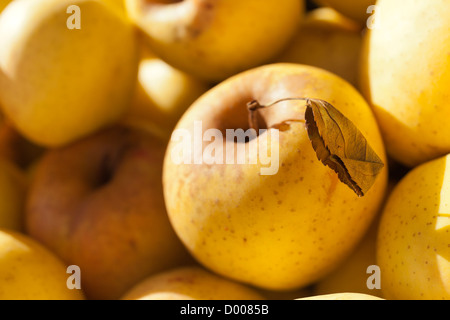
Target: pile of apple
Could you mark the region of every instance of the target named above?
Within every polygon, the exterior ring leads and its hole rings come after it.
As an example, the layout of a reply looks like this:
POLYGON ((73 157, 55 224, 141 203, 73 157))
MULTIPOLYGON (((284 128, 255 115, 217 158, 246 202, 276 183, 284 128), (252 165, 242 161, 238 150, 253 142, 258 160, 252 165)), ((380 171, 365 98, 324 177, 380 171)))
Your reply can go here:
MULTIPOLYGON (((155 0, 2 0, 0 7, 0 299, 232 299, 450 299, 450 19, 449 0, 344 0, 155 0), (327 101, 354 124, 384 165, 365 195, 357 195, 331 167, 320 162, 305 123, 305 98, 327 101), (259 110, 256 122, 268 132, 277 131, 278 168, 275 175, 260 175, 264 163, 249 164, 179 163, 172 156, 178 146, 171 137, 175 131, 195 134, 195 125, 200 122, 204 129, 233 130, 250 128, 248 103, 254 101, 270 107, 259 110)), ((365 176, 368 163, 354 162, 358 175, 365 176)), ((215 141, 241 153, 236 141, 215 141)), ((246 142, 247 146, 267 138, 264 133, 246 142)), ((352 141, 337 146, 347 152, 352 141)), ((192 156, 205 151, 205 145, 192 156)))

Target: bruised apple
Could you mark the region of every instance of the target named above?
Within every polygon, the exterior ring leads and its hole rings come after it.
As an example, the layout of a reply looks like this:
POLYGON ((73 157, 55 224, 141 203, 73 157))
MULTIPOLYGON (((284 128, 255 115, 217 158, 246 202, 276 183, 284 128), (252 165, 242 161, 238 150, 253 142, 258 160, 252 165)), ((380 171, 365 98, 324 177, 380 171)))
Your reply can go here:
POLYGON ((252 69, 229 78, 204 94, 190 107, 177 124, 166 152, 163 175, 164 194, 169 216, 176 233, 196 259, 206 267, 221 275, 268 290, 294 290, 318 280, 335 268, 360 240, 378 211, 383 199, 387 182, 387 168, 383 143, 375 120, 368 105, 354 87, 339 77, 322 69, 298 64, 273 64, 252 69), (342 171, 338 174, 328 165, 343 168, 343 162, 363 174, 355 173, 350 180, 357 180, 363 176, 371 177, 371 185, 363 195, 348 185, 345 177, 352 174, 342 171), (349 157, 327 154, 320 144, 326 140, 329 149, 345 150, 349 157), (297 99, 312 97, 333 104, 322 110, 314 103, 297 99), (331 136, 340 131, 349 135, 344 142, 334 143, 343 137, 331 136), (327 127, 344 119, 340 128, 327 127), (357 157, 355 152, 360 146, 364 149, 357 157), (317 133, 314 128, 326 126, 317 133), (376 175, 372 171, 375 167, 379 169, 376 175), (325 125, 320 118, 328 120, 325 125))
POLYGON ((36 166, 33 181, 30 188, 25 219, 27 232, 62 257, 65 262, 79 266, 81 271, 81 283, 88 299, 112 299, 117 298, 136 282, 156 272, 191 261, 190 257, 174 232, 168 219, 163 198, 161 178, 165 143, 144 131, 122 127, 114 127, 63 148, 52 149, 46 153, 36 166))

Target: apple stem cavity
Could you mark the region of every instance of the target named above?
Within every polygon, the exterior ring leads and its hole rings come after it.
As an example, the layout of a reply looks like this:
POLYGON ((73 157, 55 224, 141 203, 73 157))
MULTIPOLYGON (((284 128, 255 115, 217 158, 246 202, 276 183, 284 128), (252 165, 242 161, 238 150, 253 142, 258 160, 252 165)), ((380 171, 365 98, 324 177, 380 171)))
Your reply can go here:
MULTIPOLYGON (((261 105, 257 100, 253 100, 247 103, 248 115, 249 127, 257 132, 259 131, 259 125, 257 117, 257 111, 261 109, 269 108, 279 103, 289 101, 306 101, 308 105, 310 99, 308 98, 284 98, 275 101, 267 105, 261 105)), ((295 121, 299 122, 304 120, 302 119, 291 119, 286 121, 295 121)))

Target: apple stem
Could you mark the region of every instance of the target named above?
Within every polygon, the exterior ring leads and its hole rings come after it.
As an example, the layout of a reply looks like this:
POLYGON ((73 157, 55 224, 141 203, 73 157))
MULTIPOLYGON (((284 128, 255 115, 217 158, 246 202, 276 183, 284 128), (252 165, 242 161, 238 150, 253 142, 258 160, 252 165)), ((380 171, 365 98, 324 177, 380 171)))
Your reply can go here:
POLYGON ((248 119, 250 128, 256 130, 257 133, 259 129, 259 126, 257 116, 257 112, 258 110, 267 108, 272 107, 272 106, 281 102, 290 101, 308 101, 311 99, 309 98, 283 98, 271 103, 267 105, 261 105, 257 100, 253 100, 248 103, 247 102, 248 115, 248 119))

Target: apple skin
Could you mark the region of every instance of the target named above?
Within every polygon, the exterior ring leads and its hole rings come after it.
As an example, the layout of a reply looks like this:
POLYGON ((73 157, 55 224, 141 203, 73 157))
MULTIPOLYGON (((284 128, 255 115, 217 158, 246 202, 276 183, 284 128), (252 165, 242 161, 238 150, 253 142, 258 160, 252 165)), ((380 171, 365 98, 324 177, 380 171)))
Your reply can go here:
POLYGON ((295 300, 384 300, 384 299, 377 296, 372 296, 374 295, 360 293, 350 292, 340 292, 338 293, 319 295, 308 297, 297 299, 295 300))
POLYGON ((210 88, 209 84, 194 77, 187 73, 177 69, 170 65, 150 51, 146 45, 141 40, 140 44, 141 52, 139 66, 137 83, 131 103, 127 112, 121 122, 128 125, 135 125, 139 127, 145 127, 152 130, 157 135, 168 141, 177 122, 189 106, 200 96, 210 88))
POLYGON ((356 87, 358 86, 359 74, 359 63, 360 53, 362 46, 362 36, 360 28, 357 24, 330 8, 319 8, 307 13, 296 35, 289 45, 275 61, 280 62, 298 63, 315 66, 332 72, 346 80, 356 87))
POLYGON ((370 290, 367 286, 367 281, 371 274, 367 272, 367 268, 373 265, 377 265, 376 253, 377 249, 376 246, 380 219, 382 211, 388 198, 400 179, 396 175, 400 170, 393 163, 389 164, 390 172, 388 187, 385 196, 382 207, 376 216, 369 229, 352 253, 344 260, 342 264, 331 273, 313 285, 313 291, 314 295, 321 295, 345 292, 361 293, 384 298, 381 289, 374 288, 370 290), (398 172, 393 173, 394 169, 398 172))
MULTIPOLYGON (((307 134, 304 123, 291 122, 288 130, 280 130, 279 137, 279 170, 276 175, 260 176, 260 166, 249 164, 199 165, 179 164, 172 159, 172 152, 180 142, 170 140, 165 158, 163 176, 164 194, 169 217, 177 234, 194 257, 201 263, 218 274, 265 289, 274 290, 295 290, 313 283, 333 270, 349 253, 357 245, 381 206, 387 183, 387 166, 385 166, 366 196, 359 198, 347 186, 340 182, 336 174, 318 160, 307 134)), ((182 129, 192 134, 195 121, 202 121, 203 131, 210 128, 225 129, 249 128, 246 103, 255 99, 262 104, 268 104, 283 98, 302 97, 313 97, 330 102, 359 127, 371 146, 386 164, 385 151, 379 130, 370 108, 355 88, 344 80, 329 72, 314 67, 294 64, 272 64, 249 70, 230 78, 210 90, 198 99, 186 112, 176 126, 175 130, 182 129)), ((284 102, 272 108, 261 110, 261 114, 268 129, 290 119, 301 119, 304 115, 304 102, 284 102)), ((267 137, 267 133, 249 142, 254 143, 267 137)))
POLYGON ((188 0, 163 4, 158 0, 126 0, 126 9, 131 20, 145 33, 148 44, 153 52, 173 66, 208 82, 217 83, 237 73, 268 62, 286 46, 294 34, 305 10, 304 0, 265 0, 263 6, 260 0, 232 1, 198 0, 188 0))
POLYGON ((103 1, 110 4, 115 7, 115 8, 120 10, 120 12, 125 12, 125 5, 124 0, 101 0, 103 1))
POLYGON ((0 4, 0 15, 4 9, 12 0, 3 0, 0 4))
POLYGON ((163 198, 161 178, 165 143, 144 131, 122 127, 114 127, 62 148, 49 150, 37 164, 28 197, 25 218, 27 232, 50 248, 70 264, 78 265, 81 270, 82 285, 89 299, 115 299, 122 295, 129 287, 143 278, 157 272, 192 261, 191 257, 175 234, 168 219, 163 198))
POLYGON ((85 0, 23 0, 12 2, 0 15, 0 99, 3 111, 19 132, 32 142, 47 147, 55 147, 67 144, 117 122, 124 114, 132 94, 136 78, 138 61, 136 31, 129 21, 101 1, 85 0), (81 13, 81 29, 69 29, 66 24, 71 15, 67 13, 67 8, 71 5, 79 6, 81 13))
POLYGON ((313 0, 318 4, 326 7, 330 7, 336 10, 342 14, 353 20, 357 22, 362 26, 366 26, 366 22, 369 18, 371 13, 367 13, 368 7, 376 4, 376 0, 313 0))
POLYGON ((69 289, 67 286, 67 279, 71 275, 67 273, 67 267, 61 260, 61 259, 36 240, 20 232, 0 228, 0 300, 84 300, 85 298, 81 289, 69 289))
POLYGON ((372 265, 377 265, 376 256, 376 244, 379 215, 377 215, 376 219, 372 224, 368 231, 351 254, 331 273, 315 284, 313 289, 314 295, 318 295, 335 294, 343 292, 351 292, 371 295, 381 297, 382 299, 382 294, 380 289, 368 289, 366 282, 370 275, 367 272, 367 268, 372 265))
POLYGON ((22 232, 24 229, 24 204, 26 199, 28 184, 28 180, 26 174, 15 164, 7 159, 1 158, 0 156, 0 228, 22 232))
POLYGON ((385 298, 391 300, 450 300, 450 154, 422 164, 409 171, 396 186, 390 196, 382 214, 377 237, 377 263, 381 270, 381 288, 385 298))
POLYGON ((263 296, 259 294, 256 290, 245 285, 220 276, 209 271, 198 265, 192 265, 183 267, 176 268, 151 276, 137 284, 126 293, 121 300, 158 300, 163 297, 170 300, 182 300, 186 299, 193 300, 264 300, 263 296))
POLYGON ((370 30, 365 35, 362 53, 360 81, 361 90, 374 111, 384 138, 388 155, 398 162, 411 168, 420 164, 445 155, 450 151, 450 127, 445 119, 450 119, 450 108, 448 108, 448 85, 450 81, 450 39, 449 35, 450 25, 450 1, 438 0, 431 2, 417 1, 381 0, 377 2, 378 8, 378 27, 370 30))

